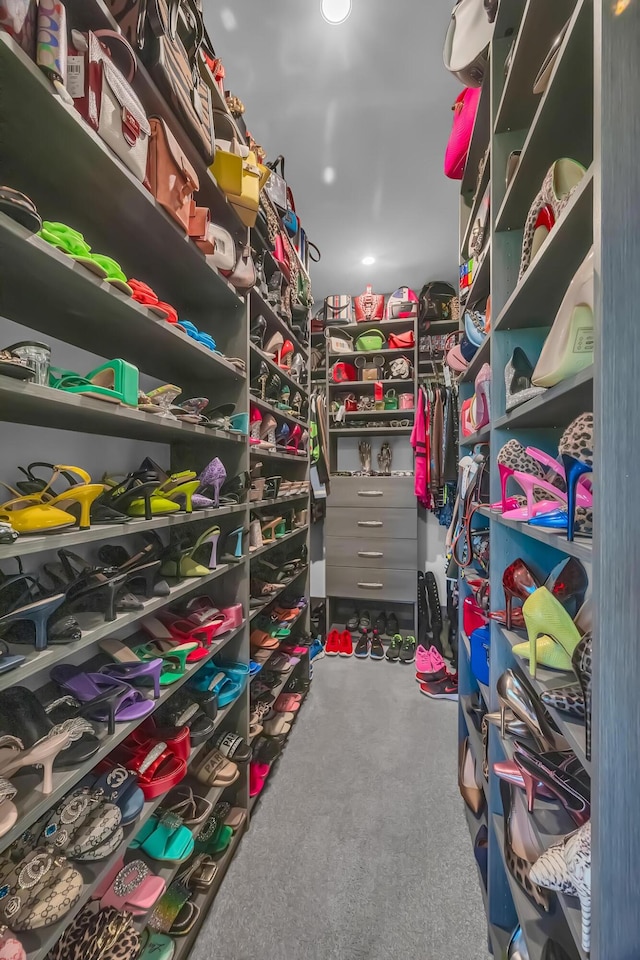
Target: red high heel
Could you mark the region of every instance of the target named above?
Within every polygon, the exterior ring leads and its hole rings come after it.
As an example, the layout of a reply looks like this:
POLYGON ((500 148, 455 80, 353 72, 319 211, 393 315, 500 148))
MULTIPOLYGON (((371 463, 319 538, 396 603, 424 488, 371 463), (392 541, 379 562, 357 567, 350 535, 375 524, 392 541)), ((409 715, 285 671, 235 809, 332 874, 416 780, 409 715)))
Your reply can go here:
POLYGON ((512 599, 518 599, 524 602, 530 594, 534 592, 540 585, 535 575, 524 561, 518 558, 505 569, 503 575, 503 585, 506 609, 506 626, 508 630, 512 630, 512 599))
POLYGON ((283 344, 279 349, 277 353, 276 363, 282 370, 289 370, 292 364, 294 348, 293 343, 289 340, 285 340, 283 344))
POLYGON ((289 436, 289 440, 286 447, 287 451, 297 454, 302 437, 302 429, 299 425, 295 425, 289 436))

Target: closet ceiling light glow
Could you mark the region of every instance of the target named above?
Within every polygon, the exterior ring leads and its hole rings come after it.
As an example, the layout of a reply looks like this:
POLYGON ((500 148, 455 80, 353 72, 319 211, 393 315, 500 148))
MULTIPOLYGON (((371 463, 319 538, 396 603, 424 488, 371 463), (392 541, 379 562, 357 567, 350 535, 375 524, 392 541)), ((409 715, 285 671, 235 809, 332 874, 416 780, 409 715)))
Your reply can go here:
POLYGON ((335 170, 332 166, 327 166, 324 170, 322 176, 324 183, 330 185, 335 181, 336 175, 335 170))
POLYGON ((352 4, 351 0, 322 0, 321 8, 322 16, 328 23, 335 24, 343 23, 349 16, 351 12, 352 4))
POLYGON ((231 9, 227 8, 223 8, 220 12, 220 16, 222 21, 223 27, 228 31, 232 31, 236 29, 238 24, 235 15, 231 9))
POLYGON ((363 265, 368 266, 372 266, 375 262, 375 257, 370 255, 364 257, 361 261, 363 265))

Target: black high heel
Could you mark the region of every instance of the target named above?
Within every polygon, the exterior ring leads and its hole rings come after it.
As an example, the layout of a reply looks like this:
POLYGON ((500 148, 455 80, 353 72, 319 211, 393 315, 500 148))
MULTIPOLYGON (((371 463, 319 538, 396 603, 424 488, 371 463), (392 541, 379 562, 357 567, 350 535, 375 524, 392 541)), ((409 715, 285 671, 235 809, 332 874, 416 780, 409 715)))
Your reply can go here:
POLYGON ((582 826, 590 818, 590 786, 583 776, 581 780, 555 762, 557 758, 557 753, 535 754, 517 741, 514 759, 523 777, 529 813, 533 813, 537 784, 541 783, 558 798, 562 806, 578 826, 582 826))
POLYGON ((267 327, 266 319, 262 315, 258 315, 255 319, 251 321, 250 330, 250 341, 261 350, 263 346, 267 327))
POLYGON ((157 541, 153 537, 148 544, 134 555, 130 556, 124 547, 119 545, 105 544, 98 551, 98 559, 107 566, 125 574, 127 585, 133 585, 140 580, 144 585, 143 595, 147 598, 168 596, 170 592, 169 586, 165 580, 158 578, 164 547, 162 542, 158 536, 157 541))
POLYGON ((251 372, 250 391, 253 395, 258 397, 262 400, 266 400, 266 386, 269 379, 270 369, 264 360, 258 361, 252 354, 251 363, 251 372))
POLYGON ((128 474, 120 483, 103 476, 103 482, 107 485, 107 489, 99 496, 95 502, 119 511, 125 513, 133 501, 143 498, 144 502, 144 515, 146 520, 153 520, 151 497, 159 485, 160 481, 158 475, 151 471, 136 471, 128 474))
MULTIPOLYGON (((43 462, 32 462, 25 468, 19 465, 18 469, 24 474, 27 479, 16 482, 16 488, 25 495, 42 493, 46 489, 54 498, 58 495, 55 490, 48 486, 46 481, 41 479, 33 474, 33 470, 37 468, 44 468, 52 472, 56 469, 54 464, 43 462)), ((96 524, 103 523, 127 523, 131 518, 101 502, 101 496, 91 504, 90 511, 91 522, 96 524)), ((78 477, 70 472, 61 470, 60 474, 69 484, 70 489, 78 483, 78 477)), ((71 512, 67 506, 67 512, 71 512)))
MULTIPOLYGON (((57 724, 68 719, 56 712, 58 701, 45 708, 36 695, 30 690, 21 686, 14 686, 0 692, 0 729, 5 733, 20 737, 26 749, 48 736, 57 724)), ((100 744, 93 727, 85 720, 73 720, 64 728, 72 731, 72 739, 68 746, 54 759, 54 767, 58 769, 68 769, 88 760, 98 751, 100 744)))
POLYGON ((56 590, 52 593, 45 590, 35 577, 23 573, 20 561, 18 561, 20 573, 0 581, 0 636, 12 643, 33 643, 37 652, 46 649, 48 643, 67 643, 81 638, 81 630, 75 618, 58 614, 66 599, 64 591, 56 590), (34 631, 29 630, 28 624, 32 624, 34 631), (58 612, 57 620, 52 619, 58 612))
POLYGON ((245 502, 247 496, 251 486, 251 478, 248 471, 244 471, 233 477, 229 477, 222 486, 220 492, 220 505, 238 504, 245 502))
MULTIPOLYGON (((52 581, 65 590, 66 598, 70 604, 75 605, 98 591, 102 591, 106 594, 105 621, 112 621, 116 619, 116 599, 118 591, 126 584, 127 574, 115 572, 112 567, 91 567, 83 558, 71 551, 63 548, 58 551, 61 564, 50 563, 44 564, 43 568, 52 581)), ((138 603, 135 610, 142 606, 138 603)))

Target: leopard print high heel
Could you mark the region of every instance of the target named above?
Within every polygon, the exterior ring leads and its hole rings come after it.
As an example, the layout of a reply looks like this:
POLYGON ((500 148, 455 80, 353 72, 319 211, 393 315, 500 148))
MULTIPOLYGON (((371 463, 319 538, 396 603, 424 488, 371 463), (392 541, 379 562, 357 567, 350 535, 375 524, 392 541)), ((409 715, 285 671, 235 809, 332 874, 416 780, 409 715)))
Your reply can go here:
POLYGON ((559 158, 548 170, 539 193, 534 200, 525 222, 519 274, 518 280, 520 281, 550 231, 555 225, 586 172, 581 164, 569 158, 559 158))
POLYGON ((506 863, 510 873, 532 902, 546 912, 550 910, 550 898, 542 884, 532 878, 531 871, 535 860, 534 855, 535 847, 530 824, 525 808, 522 804, 515 806, 512 788, 502 780, 500 786, 504 817, 504 850, 506 863), (521 854, 527 853, 526 857, 521 854))

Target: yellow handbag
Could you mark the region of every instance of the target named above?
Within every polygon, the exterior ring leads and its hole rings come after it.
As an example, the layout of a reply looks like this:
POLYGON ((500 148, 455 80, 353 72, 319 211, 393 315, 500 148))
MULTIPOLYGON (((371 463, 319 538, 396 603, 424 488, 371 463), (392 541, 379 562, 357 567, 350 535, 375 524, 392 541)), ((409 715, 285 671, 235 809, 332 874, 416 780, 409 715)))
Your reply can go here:
POLYGON ((217 146, 214 162, 210 168, 218 184, 234 207, 245 226, 254 227, 258 209, 261 174, 254 153, 250 150, 246 158, 241 155, 239 143, 235 139, 230 145, 232 149, 228 151, 217 146))

